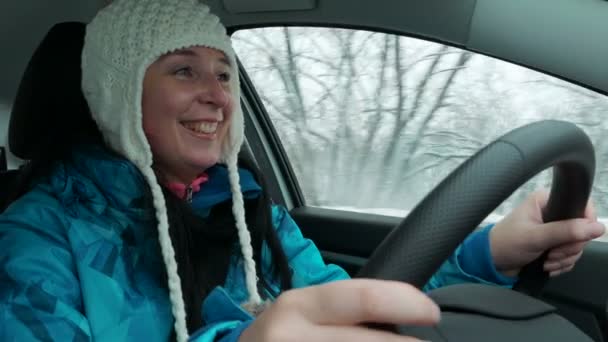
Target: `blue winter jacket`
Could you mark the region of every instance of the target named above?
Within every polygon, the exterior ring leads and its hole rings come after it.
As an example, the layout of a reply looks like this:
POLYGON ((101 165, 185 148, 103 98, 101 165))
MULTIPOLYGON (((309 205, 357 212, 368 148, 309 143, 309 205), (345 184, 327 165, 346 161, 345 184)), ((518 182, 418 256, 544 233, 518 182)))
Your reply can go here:
MULTIPOLYGON (((0 218, 0 341, 126 341, 167 341, 174 325, 166 282, 165 267, 161 258, 153 209, 143 207, 145 181, 132 163, 108 153, 98 147, 83 147, 74 152, 69 161, 58 163, 51 174, 38 182, 33 189, 11 205, 0 218)), ((192 341, 237 341, 241 333, 254 319, 237 305, 246 299, 242 261, 236 247, 225 283, 211 292, 202 305, 203 328, 192 334, 192 341)), ((293 286, 297 288, 348 278, 347 273, 336 265, 325 265, 315 244, 303 237, 298 227, 284 208, 275 205, 272 209, 273 223, 293 272, 293 286)), ((470 236, 427 284, 426 290, 455 283, 476 282, 510 285, 513 279, 503 277, 494 269, 489 252, 487 228, 470 236)), ((205 216, 213 206, 231 198, 226 169, 219 165, 208 170, 210 180, 193 196, 192 206, 198 214, 205 216)), ((260 189, 249 172, 241 169, 241 185, 246 198, 258 197, 260 189)), ((262 255, 262 269, 265 277, 271 280, 269 248, 264 245, 262 255)), ((272 291, 280 292, 279 282, 270 280, 272 291)))

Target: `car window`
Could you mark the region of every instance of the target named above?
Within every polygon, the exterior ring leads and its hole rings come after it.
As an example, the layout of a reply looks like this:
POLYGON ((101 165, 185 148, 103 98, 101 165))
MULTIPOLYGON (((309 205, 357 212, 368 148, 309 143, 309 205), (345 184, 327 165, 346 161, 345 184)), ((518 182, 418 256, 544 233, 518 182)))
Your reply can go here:
MULTIPOLYGON (((388 34, 347 29, 296 27, 276 27, 236 31, 234 39, 236 51, 258 92, 286 151, 308 205, 403 216, 452 170, 485 145, 513 128, 542 119, 560 119, 576 123, 590 135, 596 147, 598 167, 593 195, 600 215, 608 217, 608 184, 607 169, 608 144, 601 137, 608 127, 608 97, 553 77, 493 58, 425 40, 388 34)), ((551 171, 545 171, 530 181, 495 211, 495 215, 503 215, 533 190, 548 186, 551 180, 551 171)))

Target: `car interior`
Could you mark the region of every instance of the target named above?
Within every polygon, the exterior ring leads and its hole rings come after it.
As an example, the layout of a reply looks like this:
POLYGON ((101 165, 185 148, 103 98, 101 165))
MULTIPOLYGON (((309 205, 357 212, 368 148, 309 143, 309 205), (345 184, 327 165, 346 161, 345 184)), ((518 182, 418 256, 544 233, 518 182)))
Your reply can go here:
MULTIPOLYGON (((206 0, 214 12, 221 18, 231 33, 244 29, 263 27, 292 26, 359 28, 435 41, 500 59, 554 76, 608 97, 608 43, 608 1, 600 0, 568 1, 564 0, 516 1, 477 0, 409 2, 349 0, 206 0)), ((0 151, 0 211, 17 197, 16 188, 28 165, 44 159, 49 150, 98 138, 98 133, 80 89, 80 56, 87 22, 104 3, 99 1, 70 1, 54 2, 27 0, 0 4, 0 39, 8 52, 1 56, 0 102, 9 104, 7 139, 0 151), (20 161, 21 166, 9 166, 11 159, 20 161)), ((272 201, 286 206, 306 236, 320 248, 327 262, 337 263, 355 277, 382 242, 402 221, 402 217, 339 210, 308 205, 289 159, 247 70, 240 64, 242 84, 242 103, 246 118, 246 143, 241 154, 255 161, 267 177, 272 201)), ((593 341, 608 341, 608 244, 603 241, 592 241, 573 271, 548 281, 540 298, 593 341)))

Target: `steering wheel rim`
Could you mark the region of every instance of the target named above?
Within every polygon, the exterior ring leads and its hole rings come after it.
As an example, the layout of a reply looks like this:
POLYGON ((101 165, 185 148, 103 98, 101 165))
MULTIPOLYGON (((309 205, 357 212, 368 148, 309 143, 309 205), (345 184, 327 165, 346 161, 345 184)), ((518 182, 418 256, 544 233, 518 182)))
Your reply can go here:
MULTIPOLYGON (((487 216, 516 190, 533 176, 548 168, 553 166, 553 180, 548 203, 543 213, 544 222, 582 217, 591 192, 595 168, 594 148, 588 136, 574 124, 556 120, 546 120, 533 123, 513 130, 486 146, 458 167, 425 197, 412 211, 382 242, 359 272, 358 277, 403 281, 422 288, 434 273, 456 248, 487 216)), ((525 267, 520 274, 520 281, 516 286, 520 291, 533 295, 539 294, 548 278, 542 267, 544 255, 525 267)))

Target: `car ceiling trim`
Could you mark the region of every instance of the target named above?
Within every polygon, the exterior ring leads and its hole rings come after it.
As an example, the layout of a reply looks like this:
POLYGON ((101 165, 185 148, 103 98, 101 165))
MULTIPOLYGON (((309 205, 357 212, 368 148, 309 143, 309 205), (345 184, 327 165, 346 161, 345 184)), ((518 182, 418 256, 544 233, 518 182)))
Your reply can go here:
POLYGON ((223 4, 227 11, 235 14, 248 13, 273 12, 312 10, 317 7, 317 0, 285 0, 281 1, 267 0, 223 0, 223 4))
POLYGON ((576 83, 582 84, 608 94, 608 45, 606 41, 608 34, 608 4, 602 1, 592 0, 573 1, 569 0, 512 0, 508 1, 498 0, 478 0, 471 26, 469 39, 466 45, 467 49, 506 60, 567 79, 576 83), (562 18, 571 18, 571 22, 565 24, 562 18), (585 63, 579 63, 584 56, 585 63))

